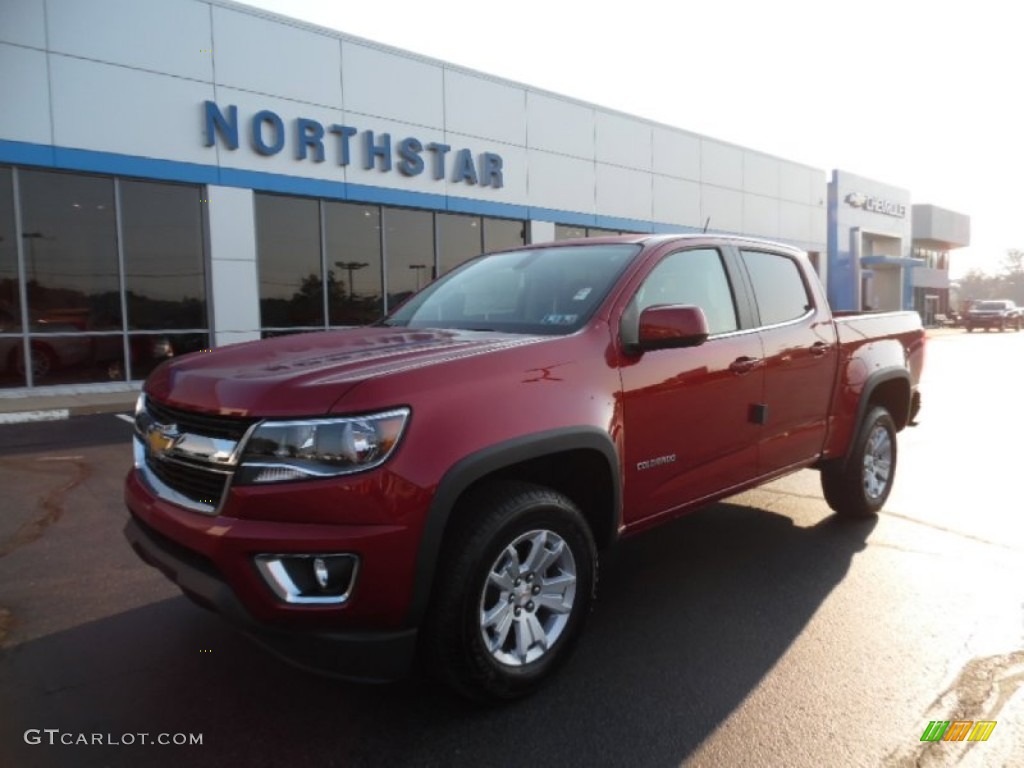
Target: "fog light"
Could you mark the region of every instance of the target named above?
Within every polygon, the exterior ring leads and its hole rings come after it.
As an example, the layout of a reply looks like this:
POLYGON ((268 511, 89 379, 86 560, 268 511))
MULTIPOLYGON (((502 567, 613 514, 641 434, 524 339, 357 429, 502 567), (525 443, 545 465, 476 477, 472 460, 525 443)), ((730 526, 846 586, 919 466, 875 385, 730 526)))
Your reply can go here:
POLYGON ((262 554, 255 557, 257 568, 272 591, 285 602, 297 604, 340 604, 347 600, 354 584, 359 562, 358 557, 352 554, 262 554))

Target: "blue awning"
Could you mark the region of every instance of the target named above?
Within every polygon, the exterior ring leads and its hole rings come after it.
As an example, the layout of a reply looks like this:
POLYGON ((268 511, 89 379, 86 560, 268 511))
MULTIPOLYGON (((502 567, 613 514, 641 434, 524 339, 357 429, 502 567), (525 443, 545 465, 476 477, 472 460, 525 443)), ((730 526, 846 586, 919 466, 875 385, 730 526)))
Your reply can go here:
POLYGON ((865 267, 876 266, 895 266, 908 268, 926 265, 926 260, 907 257, 898 257, 883 255, 861 256, 861 265, 865 267))

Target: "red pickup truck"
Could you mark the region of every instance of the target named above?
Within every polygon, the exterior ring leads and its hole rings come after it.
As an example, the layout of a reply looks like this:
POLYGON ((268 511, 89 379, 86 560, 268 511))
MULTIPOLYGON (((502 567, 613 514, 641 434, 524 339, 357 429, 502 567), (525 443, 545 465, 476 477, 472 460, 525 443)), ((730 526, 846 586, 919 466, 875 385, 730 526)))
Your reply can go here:
POLYGON ((916 312, 848 314, 835 319, 804 253, 783 245, 723 235, 623 236, 537 245, 478 257, 431 284, 374 327, 275 338, 176 358, 160 366, 147 380, 136 411, 135 463, 126 480, 127 538, 143 560, 161 569, 198 603, 215 610, 285 657, 318 671, 367 680, 395 679, 409 672, 414 657, 461 693, 484 701, 526 695, 563 663, 580 633, 595 596, 598 552, 631 535, 739 491, 807 467, 820 469, 825 500, 840 515, 872 515, 883 506, 893 484, 898 432, 912 423, 919 406, 918 381, 924 357, 924 334, 916 312))

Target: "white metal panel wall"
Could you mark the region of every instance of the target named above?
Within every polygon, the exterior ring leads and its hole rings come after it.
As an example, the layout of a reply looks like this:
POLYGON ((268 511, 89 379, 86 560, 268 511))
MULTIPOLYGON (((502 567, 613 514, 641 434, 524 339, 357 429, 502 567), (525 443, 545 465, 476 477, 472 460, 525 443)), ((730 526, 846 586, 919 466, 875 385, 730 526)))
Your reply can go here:
POLYGON ((702 227, 700 195, 700 186, 696 181, 653 175, 653 217, 655 221, 687 227, 702 227))
POLYGON ((701 142, 697 136, 656 126, 653 129, 653 170, 657 173, 686 179, 701 180, 701 142))
POLYGON ((0 43, 0 100, 0 139, 45 144, 52 144, 49 91, 45 52, 0 43))
POLYGON ((215 186, 207 186, 209 232, 211 263, 211 296, 216 346, 258 339, 260 326, 258 280, 255 237, 255 218, 252 190, 215 186))
MULTIPOLYGON (((945 243, 950 247, 962 247, 970 244, 970 218, 963 214, 936 206, 918 204, 911 207, 912 232, 914 240, 921 240, 945 243)), ((920 267, 915 274, 920 274, 920 267)))
POLYGON ((810 205, 822 207, 823 211, 828 196, 827 192, 828 184, 827 179, 822 171, 812 171, 808 174, 807 181, 808 185, 807 196, 807 200, 810 205))
POLYGON ((59 146, 200 163, 211 163, 211 154, 202 144, 202 116, 200 105, 203 100, 213 98, 213 87, 209 84, 61 55, 50 55, 54 141, 59 146))
MULTIPOLYGON (((783 200, 779 204, 779 236, 801 242, 809 242, 813 240, 811 226, 811 213, 815 210, 804 204, 783 200)), ((824 210, 819 213, 824 219, 824 210)))
POLYGON ((309 179, 346 182, 396 190, 552 209, 551 218, 578 213, 700 228, 709 215, 711 229, 762 234, 811 245, 825 241, 824 173, 721 142, 417 57, 218 3, 156 0, 50 0, 44 11, 43 0, 21 0, 0 6, 0 37, 28 45, 44 45, 49 22, 52 104, 48 104, 45 60, 27 49, 0 45, 4 70, 25 73, 0 83, 0 95, 19 108, 0 115, 0 138, 121 153, 309 179), (324 162, 297 159, 297 117, 356 127, 349 166, 338 165, 338 137, 326 134, 324 162), (500 153, 504 167, 502 190, 451 181, 456 150, 500 153), (212 99, 214 72, 218 106, 238 105, 239 149, 204 147, 203 100, 212 99), (424 172, 408 177, 398 171, 397 144, 405 137, 450 144, 444 179, 433 179, 431 153, 423 151, 424 172), (286 144, 281 152, 266 157, 255 152, 250 134, 253 114, 270 108, 285 122, 286 144), (391 133, 392 171, 363 168, 363 133, 391 133), (57 135, 48 134, 51 113, 57 135))
POLYGON ((217 84, 309 103, 341 107, 341 46, 337 38, 213 5, 213 47, 217 84))
MULTIPOLYGON (((815 174, 808 168, 794 164, 785 162, 780 165, 780 181, 779 194, 782 199, 805 204, 809 204, 818 200, 811 200, 812 178, 815 174)), ((817 181, 821 188, 821 195, 825 194, 826 181, 823 175, 819 173, 817 181)))
POLYGON ((739 190, 743 189, 743 151, 739 148, 708 139, 701 139, 701 180, 707 184, 739 190))
MULTIPOLYGON (((482 145, 479 137, 450 132, 445 133, 447 143, 453 148, 447 159, 447 177, 451 177, 452 153, 464 148, 481 149, 496 153, 502 158, 503 168, 502 172, 503 188, 497 193, 490 187, 478 185, 471 185, 461 182, 446 182, 446 194, 453 197, 489 200, 494 199, 504 203, 523 206, 532 204, 528 193, 528 151, 524 147, 490 142, 482 145)), ((431 158, 424 153, 424 158, 427 163, 425 175, 429 173, 431 158)), ((474 152, 474 157, 478 158, 479 153, 474 152)))
POLYGON ((650 124, 620 115, 597 111, 595 124, 596 154, 596 161, 649 172, 652 167, 652 132, 650 124))
POLYGON ((370 116, 384 117, 422 126, 440 129, 444 126, 444 100, 443 73, 441 67, 348 41, 342 41, 342 78, 346 110, 370 116))
POLYGON ((352 161, 346 168, 345 179, 351 183, 385 187, 398 187, 403 190, 441 195, 448 194, 450 190, 461 185, 451 182, 455 152, 462 147, 454 146, 444 157, 445 178, 436 180, 433 176, 431 153, 424 151, 420 156, 424 163, 424 172, 414 176, 403 176, 397 168, 398 157, 394 154, 402 140, 409 137, 416 137, 425 145, 431 142, 444 142, 445 138, 442 129, 430 129, 404 122, 369 117, 346 111, 345 116, 348 125, 360 129, 360 133, 351 139, 352 161), (381 134, 389 133, 392 150, 392 169, 386 172, 382 171, 379 161, 375 161, 374 168, 365 169, 364 159, 367 136, 364 129, 371 129, 374 134, 374 144, 382 142, 381 134))
POLYGON ((780 179, 780 161, 775 158, 749 151, 745 151, 743 157, 743 187, 744 191, 774 198, 779 197, 780 179))
POLYGON ((212 36, 210 22, 210 7, 204 3, 170 2, 162 0, 46 0, 50 51, 198 80, 211 81, 213 72, 212 36))
POLYGON ((555 240, 555 223, 546 221, 531 220, 529 230, 529 243, 540 243, 551 242, 555 240))
POLYGON ((824 206, 815 207, 809 205, 808 213, 810 232, 810 237, 809 239, 812 243, 820 245, 821 250, 825 250, 827 241, 827 216, 824 206))
POLYGON ((743 214, 741 232, 757 236, 775 239, 780 236, 779 225, 780 213, 779 202, 777 198, 754 194, 743 193, 743 214))
POLYGON ((43 0, 6 0, 0 4, 0 42, 7 42, 39 48, 45 48, 46 42, 45 13, 43 0))
POLYGON ((598 163, 596 167, 596 214, 650 221, 652 217, 652 192, 651 177, 649 173, 598 163))
POLYGON ((589 213, 595 213, 595 167, 592 161, 575 158, 534 150, 528 150, 529 188, 530 204, 534 206, 589 213))
POLYGON ((738 191, 707 185, 702 188, 701 206, 702 222, 710 218, 709 229, 730 232, 743 232, 743 194, 738 191))
POLYGON ((444 70, 444 95, 445 123, 447 130, 471 136, 525 147, 527 126, 526 115, 526 93, 525 89, 491 81, 484 78, 450 70, 444 70))
POLYGON ((592 160, 595 156, 595 122, 594 109, 543 94, 530 91, 527 95, 527 146, 531 148, 592 160))

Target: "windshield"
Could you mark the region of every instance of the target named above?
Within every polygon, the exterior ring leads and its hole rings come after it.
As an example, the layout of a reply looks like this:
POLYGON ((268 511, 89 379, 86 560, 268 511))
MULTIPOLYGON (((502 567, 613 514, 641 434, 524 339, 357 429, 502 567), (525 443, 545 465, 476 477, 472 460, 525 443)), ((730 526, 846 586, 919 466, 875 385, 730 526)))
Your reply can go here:
POLYGON ((1007 302, 1001 301, 983 301, 973 308, 977 310, 986 310, 990 311, 995 310, 1003 310, 1008 308, 1007 302))
POLYGON ((393 313, 383 324, 390 326, 484 330, 514 333, 561 335, 575 332, 587 322, 631 259, 639 252, 641 246, 633 244, 585 245, 548 247, 492 254, 471 261, 429 286, 393 313))

